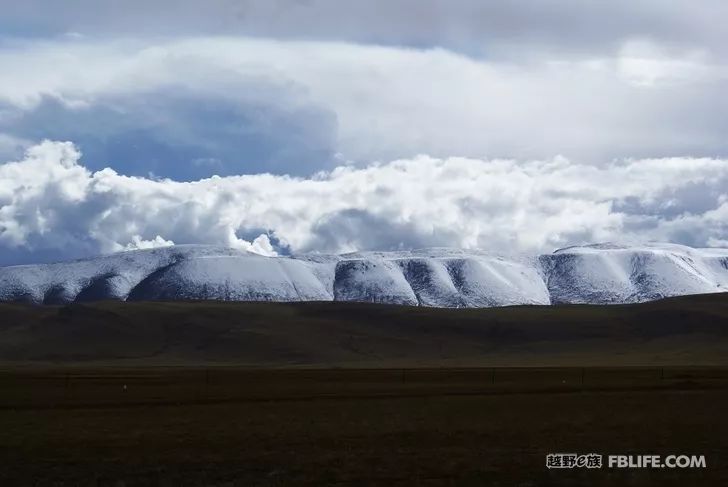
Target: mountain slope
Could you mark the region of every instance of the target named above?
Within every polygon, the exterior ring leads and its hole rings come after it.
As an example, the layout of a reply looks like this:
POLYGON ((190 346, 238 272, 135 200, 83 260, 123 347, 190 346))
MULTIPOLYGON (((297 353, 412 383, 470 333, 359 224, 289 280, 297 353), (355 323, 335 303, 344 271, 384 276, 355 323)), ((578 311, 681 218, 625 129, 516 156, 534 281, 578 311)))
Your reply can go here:
POLYGON ((625 247, 605 244, 563 249, 540 257, 553 303, 581 303, 604 304, 641 302, 673 296, 720 292, 728 290, 728 250, 718 249, 694 249, 683 246, 665 244, 639 247, 625 247))
POLYGON ((0 267, 0 301, 40 304, 59 304, 105 300, 149 301, 163 300, 290 301, 353 301, 438 307, 488 307, 523 304, 580 303, 607 304, 641 302, 672 296, 728 291, 728 249, 697 249, 676 245, 617 246, 611 243, 563 249, 536 257, 506 258, 475 250, 431 249, 402 252, 362 252, 340 255, 305 254, 288 257, 268 257, 224 247, 189 245, 133 251, 64 263, 0 267))

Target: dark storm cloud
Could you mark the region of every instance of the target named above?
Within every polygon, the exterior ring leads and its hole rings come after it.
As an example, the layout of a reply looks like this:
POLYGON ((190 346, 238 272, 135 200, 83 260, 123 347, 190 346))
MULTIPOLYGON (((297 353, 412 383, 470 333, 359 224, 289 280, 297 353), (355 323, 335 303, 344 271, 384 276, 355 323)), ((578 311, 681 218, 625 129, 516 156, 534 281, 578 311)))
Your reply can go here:
POLYGON ((0 131, 17 138, 29 140, 73 140, 83 152, 88 167, 94 171, 110 166, 125 175, 168 177, 178 180, 192 180, 216 174, 222 176, 246 173, 268 172, 280 174, 307 175, 328 166, 332 168, 336 130, 336 118, 334 114, 312 106, 286 108, 262 97, 258 102, 240 103, 221 96, 197 94, 169 87, 158 91, 96 99, 91 106, 69 106, 56 98, 46 97, 31 110, 13 112, 9 107, 0 119, 0 131))

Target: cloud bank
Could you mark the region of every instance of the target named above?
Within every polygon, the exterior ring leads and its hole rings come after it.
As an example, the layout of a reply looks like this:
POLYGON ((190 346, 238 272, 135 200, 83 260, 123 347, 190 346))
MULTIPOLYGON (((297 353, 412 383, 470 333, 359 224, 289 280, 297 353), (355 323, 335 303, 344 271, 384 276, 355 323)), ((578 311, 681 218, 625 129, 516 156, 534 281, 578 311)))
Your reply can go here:
POLYGON ((66 0, 62 3, 46 0, 23 0, 4 10, 0 25, 4 31, 18 36, 45 37, 56 35, 77 38, 85 36, 127 36, 152 37, 221 35, 275 38, 293 40, 301 39, 415 47, 442 47, 451 50, 489 57, 513 57, 524 53, 565 52, 574 55, 607 53, 615 47, 615 41, 639 35, 670 43, 703 45, 720 52, 728 42, 728 36, 721 20, 728 16, 728 7, 723 0, 701 0, 699 6, 689 0, 613 0, 608 2, 576 0, 524 0, 517 2, 485 2, 480 0, 370 0, 365 2, 341 0, 208 0, 202 7, 198 0, 127 0, 123 2, 99 4, 96 0, 66 0))
POLYGON ((148 39, 21 41, 0 48, 0 132, 7 140, 6 156, 16 158, 22 154, 7 151, 23 144, 11 141, 72 140, 86 154, 92 171, 110 167, 123 174, 193 180, 208 176, 266 172, 304 176, 348 162, 357 166, 426 154, 436 157, 547 159, 560 155, 587 164, 602 165, 614 159, 681 156, 694 157, 727 157, 728 103, 724 94, 728 80, 728 69, 722 58, 703 46, 675 45, 639 38, 618 40, 610 53, 544 54, 534 59, 524 54, 507 59, 481 59, 440 48, 417 49, 345 43, 222 37, 198 37, 168 40, 148 39))
POLYGON ((728 30, 724 26, 728 5, 725 1, 652 0, 483 2, 478 0, 373 0, 361 3, 336 0, 209 0, 174 0, 116 2, 27 0, 4 9, 0 24, 0 152, 0 163, 0 263, 44 261, 126 249, 195 242, 231 245, 263 253, 414 247, 444 245, 504 250, 547 251, 560 246, 600 240, 667 240, 694 245, 727 245, 726 218, 728 142, 728 30))
POLYGON ((366 249, 391 249, 434 246, 484 248, 507 253, 518 251, 548 251, 567 244, 611 240, 666 240, 697 246, 724 245, 728 237, 728 159, 695 158, 626 160, 599 167, 585 165, 562 158, 528 161, 420 157, 359 168, 343 166, 308 179, 266 174, 209 178, 190 182, 123 176, 108 168, 92 173, 80 163, 80 153, 71 143, 46 141, 29 149, 24 159, 0 165, 0 244, 5 256, 18 260, 27 251, 31 256, 48 255, 61 258, 178 243, 205 243, 227 245, 266 254, 313 251, 338 252, 366 249))

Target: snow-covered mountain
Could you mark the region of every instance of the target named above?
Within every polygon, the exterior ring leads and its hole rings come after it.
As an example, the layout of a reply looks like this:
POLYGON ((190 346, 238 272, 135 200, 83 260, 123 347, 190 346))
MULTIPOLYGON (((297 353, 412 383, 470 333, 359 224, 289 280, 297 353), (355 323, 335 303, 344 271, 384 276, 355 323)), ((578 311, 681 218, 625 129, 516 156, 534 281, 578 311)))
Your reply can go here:
POLYGON ((244 251, 214 246, 186 245, 126 252, 89 259, 52 264, 0 267, 0 301, 18 301, 39 304, 56 304, 108 299, 123 300, 163 300, 196 299, 275 301, 359 301, 443 307, 481 307, 523 304, 578 303, 629 303, 687 294, 720 292, 728 290, 728 249, 698 249, 668 244, 633 246, 599 244, 563 249, 542 256, 507 258, 479 251, 444 249, 431 249, 402 252, 363 252, 340 255, 305 254, 288 257, 266 257, 244 251))
POLYGON ((642 302, 672 296, 728 291, 728 249, 695 249, 681 245, 667 244, 628 247, 611 244, 597 244, 588 246, 562 249, 540 257, 540 261, 549 291, 552 303, 585 303, 602 304, 642 302))

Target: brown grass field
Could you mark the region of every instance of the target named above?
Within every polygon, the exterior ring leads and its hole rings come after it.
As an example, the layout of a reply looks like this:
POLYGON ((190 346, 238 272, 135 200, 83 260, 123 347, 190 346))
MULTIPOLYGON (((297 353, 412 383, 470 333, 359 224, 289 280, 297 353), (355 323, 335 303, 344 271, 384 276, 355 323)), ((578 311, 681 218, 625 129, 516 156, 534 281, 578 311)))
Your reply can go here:
POLYGON ((478 309, 444 309, 338 302, 285 303, 239 302, 104 302, 40 307, 0 303, 0 363, 57 366, 67 364, 137 366, 182 365, 231 365, 253 367, 379 368, 384 367, 425 367, 685 365, 728 366, 728 293, 668 299, 645 304, 617 306, 525 306, 478 309))
POLYGON ((103 486, 392 485, 499 485, 503 486, 582 485, 728 485, 728 368, 575 368, 252 370, 227 367, 207 368, 96 368, 3 370, 0 376, 0 486, 103 486), (706 469, 648 469, 546 470, 545 455, 550 452, 645 454, 705 454, 706 469))
POLYGON ((232 303, 103 303, 63 307, 0 305, 0 486, 138 486, 414 485, 533 486, 636 485, 728 486, 728 300, 721 296, 700 296, 634 306, 592 307, 523 307, 492 310, 435 310, 359 305, 232 303), (707 469, 598 469, 548 470, 544 455, 558 452, 617 454, 706 455, 707 469))

